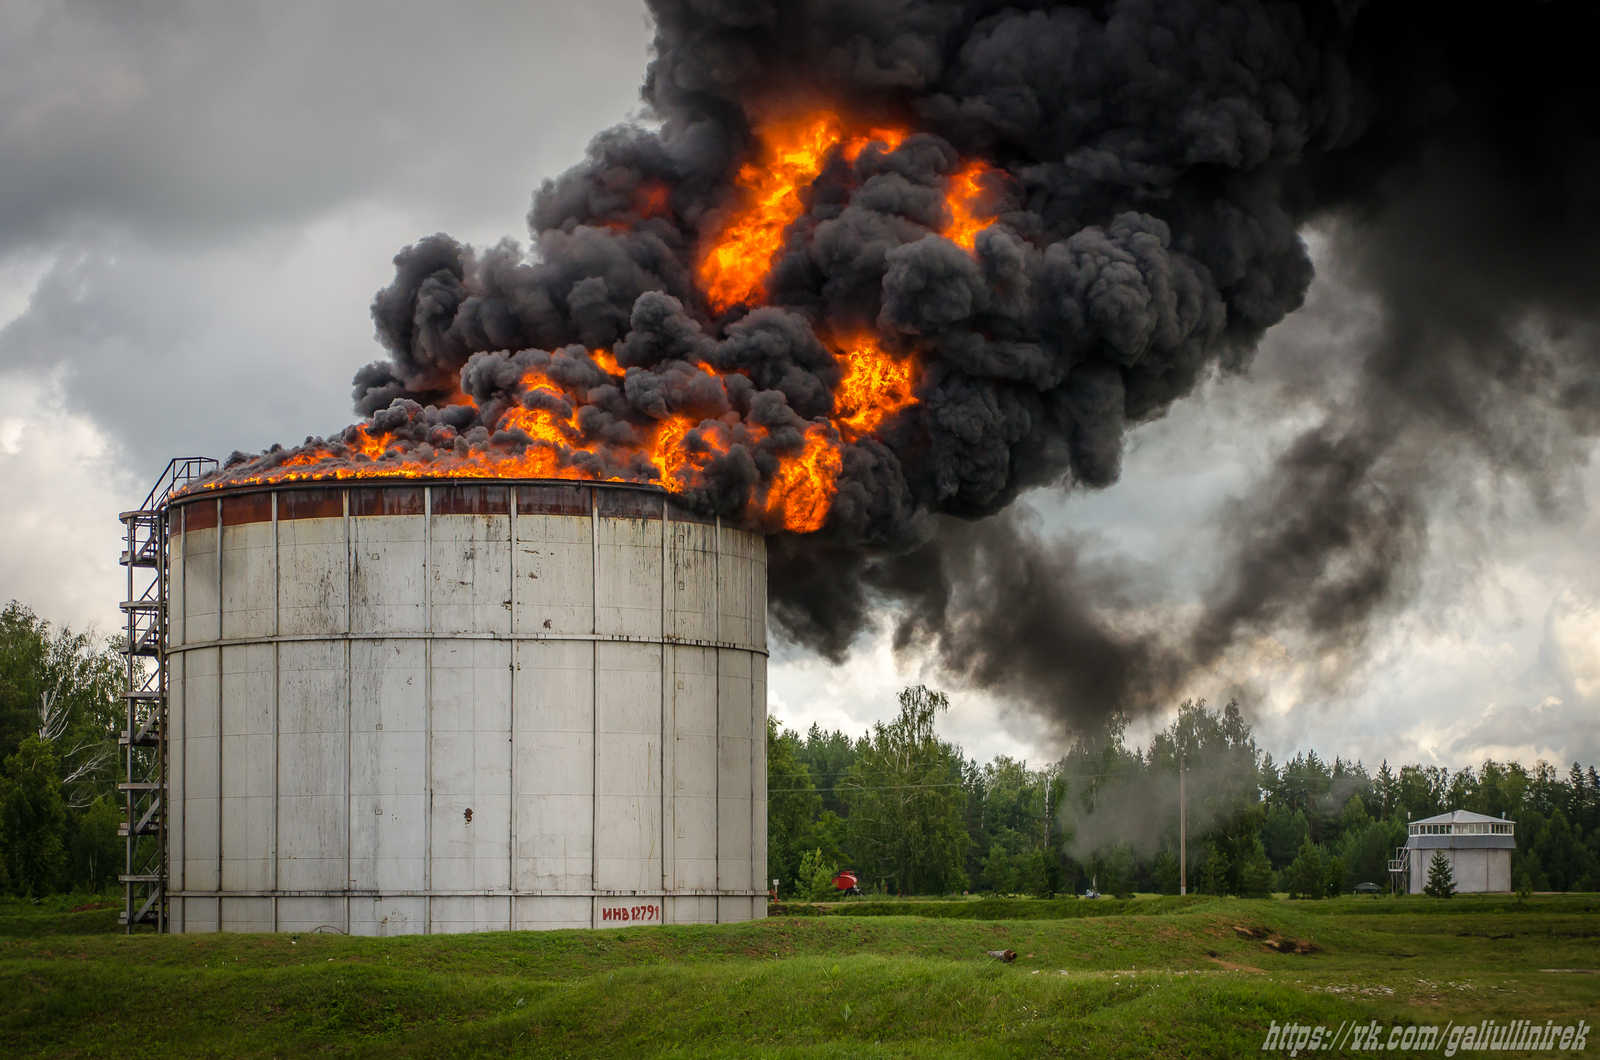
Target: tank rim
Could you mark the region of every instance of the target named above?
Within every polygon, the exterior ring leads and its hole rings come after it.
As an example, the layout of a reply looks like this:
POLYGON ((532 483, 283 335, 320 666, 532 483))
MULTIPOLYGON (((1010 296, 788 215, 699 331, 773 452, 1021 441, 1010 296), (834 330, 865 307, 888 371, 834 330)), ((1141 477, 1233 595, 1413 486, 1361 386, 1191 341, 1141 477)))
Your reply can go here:
POLYGON ((341 478, 303 479, 266 483, 243 483, 194 488, 169 498, 163 507, 174 507, 212 498, 289 490, 308 489, 456 485, 537 486, 584 486, 625 491, 629 490, 667 496, 673 496, 660 484, 565 478, 501 478, 466 476, 363 476, 341 478))

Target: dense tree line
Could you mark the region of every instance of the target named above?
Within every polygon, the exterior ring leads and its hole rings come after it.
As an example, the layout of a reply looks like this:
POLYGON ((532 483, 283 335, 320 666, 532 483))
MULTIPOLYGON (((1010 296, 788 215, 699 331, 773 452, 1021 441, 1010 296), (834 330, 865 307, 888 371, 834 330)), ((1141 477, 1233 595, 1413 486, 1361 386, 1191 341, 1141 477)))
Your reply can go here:
POLYGON ((769 722, 769 876, 785 895, 829 897, 834 868, 852 868, 869 889, 885 893, 979 892, 1013 894, 1177 892, 1185 875, 1191 893, 1322 897, 1367 882, 1388 886, 1388 862, 1406 841, 1408 821, 1460 808, 1516 821, 1513 881, 1532 890, 1600 890, 1600 781, 1594 770, 1490 761, 1454 772, 1436 766, 1380 764, 1376 771, 1336 756, 1330 763, 1312 750, 1280 763, 1258 748, 1236 702, 1213 710, 1202 701, 1182 703, 1173 722, 1144 748, 1128 748, 1122 718, 1079 737, 1062 760, 1037 769, 1003 756, 981 766, 934 733, 933 720, 946 705, 943 694, 919 687, 901 693, 899 716, 856 738, 814 727, 803 735, 769 722), (1187 872, 1179 860, 1179 774, 1188 804, 1187 872))
MULTIPOLYGON (((919 686, 901 692, 898 715, 856 738, 813 726, 804 736, 768 722, 769 875, 786 895, 832 896, 834 870, 851 867, 869 890, 903 894, 970 892, 1041 895, 1077 892, 1177 891, 1186 867, 1179 864, 1178 805, 1180 762, 1189 815, 1187 881, 1192 892, 1256 895, 1278 890, 1309 897, 1344 891, 1359 882, 1388 883, 1387 862, 1406 839, 1407 821, 1461 808, 1516 821, 1513 882, 1533 890, 1600 890, 1600 780, 1594 769, 1494 762, 1454 772, 1434 766, 1377 767, 1304 752, 1281 764, 1259 749, 1235 702, 1215 711, 1201 701, 1181 704, 1174 721, 1143 748, 1128 748, 1121 718, 1079 736, 1063 758, 1040 769, 1004 756, 982 765, 936 734, 935 722, 948 705, 944 694, 919 686)), ((88 634, 55 627, 15 601, 0 612, 0 893, 37 895, 66 890, 99 891, 114 881, 123 861, 115 767, 124 674, 120 655, 88 634)))
POLYGON ((123 865, 123 842, 117 833, 122 814, 115 784, 116 740, 124 676, 122 657, 87 634, 56 628, 13 600, 0 614, 0 893, 36 896, 61 891, 100 891, 115 880, 123 865))

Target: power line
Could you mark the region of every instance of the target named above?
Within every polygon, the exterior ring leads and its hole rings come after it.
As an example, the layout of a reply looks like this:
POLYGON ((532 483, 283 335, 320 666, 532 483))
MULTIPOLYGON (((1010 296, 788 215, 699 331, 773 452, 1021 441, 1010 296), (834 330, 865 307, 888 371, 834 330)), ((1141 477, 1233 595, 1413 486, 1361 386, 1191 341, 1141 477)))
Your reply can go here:
MULTIPOLYGON (((855 791, 870 791, 889 790, 909 788, 929 788, 958 787, 962 785, 958 782, 938 783, 861 786, 848 789, 855 791)), ((786 788, 780 789, 768 788, 769 793, 816 791, 814 788, 786 788)))
MULTIPOLYGON (((850 786, 849 790, 865 791, 888 790, 906 788, 961 787, 966 785, 964 781, 948 782, 888 785, 868 785, 850 786)), ((1052 779, 1099 779, 1126 776, 1135 776, 1140 774, 1124 773, 1061 775, 1054 775, 1052 779)), ((810 788, 768 788, 768 793, 814 792, 818 789, 814 786, 810 788)), ((833 774, 840 776, 850 776, 853 774, 833 774)), ((895 775, 885 773, 880 775, 886 776, 895 775)))
MULTIPOLYGON (((1122 771, 1124 772, 1089 774, 1050 774, 1051 779, 1101 779, 1128 776, 1147 776, 1151 774, 1137 771, 1122 771)), ((811 772, 808 771, 808 775, 814 778, 825 777, 847 777, 856 775, 849 771, 811 772)), ((894 775, 892 774, 879 774, 883 775, 894 775)))

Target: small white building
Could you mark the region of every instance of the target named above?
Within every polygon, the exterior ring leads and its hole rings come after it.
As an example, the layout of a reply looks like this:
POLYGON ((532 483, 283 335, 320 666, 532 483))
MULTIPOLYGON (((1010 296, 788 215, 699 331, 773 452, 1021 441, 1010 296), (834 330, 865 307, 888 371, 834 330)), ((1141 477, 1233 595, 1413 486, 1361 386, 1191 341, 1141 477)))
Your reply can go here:
POLYGON ((1421 894, 1427 882, 1430 865, 1435 852, 1443 852, 1451 866, 1456 891, 1460 893, 1508 892, 1512 889, 1511 872, 1512 853, 1515 847, 1514 822, 1462 810, 1455 811, 1409 823, 1407 845, 1397 851, 1397 858, 1391 864, 1391 871, 1408 880, 1407 890, 1413 894, 1421 894))

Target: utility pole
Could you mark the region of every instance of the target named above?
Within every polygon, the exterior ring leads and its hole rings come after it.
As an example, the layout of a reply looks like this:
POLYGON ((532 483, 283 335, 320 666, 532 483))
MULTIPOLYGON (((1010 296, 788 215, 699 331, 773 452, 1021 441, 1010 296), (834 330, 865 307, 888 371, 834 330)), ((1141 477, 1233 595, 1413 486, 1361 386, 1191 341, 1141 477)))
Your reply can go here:
POLYGON ((1051 776, 1047 771, 1046 776, 1045 802, 1044 811, 1046 822, 1045 847, 1049 848, 1051 826, 1050 797, 1051 776))
POLYGON ((1180 759, 1180 895, 1186 896, 1187 892, 1186 820, 1186 799, 1185 760, 1186 756, 1181 754, 1180 759))

